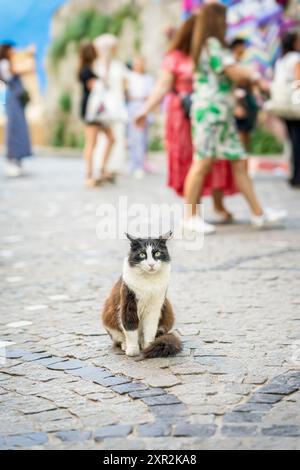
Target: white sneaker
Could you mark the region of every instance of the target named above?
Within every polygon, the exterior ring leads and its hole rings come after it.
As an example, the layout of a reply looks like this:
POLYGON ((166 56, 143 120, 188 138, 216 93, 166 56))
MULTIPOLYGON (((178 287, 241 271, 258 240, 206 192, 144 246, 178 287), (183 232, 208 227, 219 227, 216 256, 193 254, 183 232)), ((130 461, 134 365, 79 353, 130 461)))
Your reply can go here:
POLYGON ((274 225, 279 225, 287 216, 287 212, 284 210, 276 210, 269 208, 267 208, 261 216, 258 216, 252 215, 251 220, 253 226, 257 228, 262 228, 274 225))
POLYGON ((197 216, 194 216, 190 218, 183 221, 182 224, 184 230, 201 233, 206 234, 211 234, 215 232, 217 228, 213 225, 205 222, 201 217, 197 216))
POLYGON ((9 161, 8 160, 5 164, 4 171, 5 175, 9 177, 18 177, 22 176, 23 172, 21 166, 20 166, 13 162, 9 161))
POLYGON ((144 170, 140 169, 138 169, 134 171, 133 174, 134 178, 139 180, 144 178, 145 174, 144 170))

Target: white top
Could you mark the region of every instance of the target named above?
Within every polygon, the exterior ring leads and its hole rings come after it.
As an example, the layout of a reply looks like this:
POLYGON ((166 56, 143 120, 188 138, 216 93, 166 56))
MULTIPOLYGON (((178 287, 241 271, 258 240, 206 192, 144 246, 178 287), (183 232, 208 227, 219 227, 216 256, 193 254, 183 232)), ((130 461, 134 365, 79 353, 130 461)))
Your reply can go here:
POLYGON ((152 90, 154 82, 152 75, 139 73, 133 71, 129 71, 127 75, 128 91, 129 97, 133 99, 139 100, 143 100, 147 98, 152 90))
POLYGON ((11 72, 10 68, 10 64, 8 60, 7 59, 4 59, 0 60, 0 77, 3 81, 8 82, 13 78, 13 74, 11 72))
POLYGON ((292 82, 296 80, 295 75, 295 68, 298 62, 300 64, 300 52, 289 52, 284 56, 280 59, 277 60, 275 67, 275 75, 274 77, 276 81, 283 82, 292 82))

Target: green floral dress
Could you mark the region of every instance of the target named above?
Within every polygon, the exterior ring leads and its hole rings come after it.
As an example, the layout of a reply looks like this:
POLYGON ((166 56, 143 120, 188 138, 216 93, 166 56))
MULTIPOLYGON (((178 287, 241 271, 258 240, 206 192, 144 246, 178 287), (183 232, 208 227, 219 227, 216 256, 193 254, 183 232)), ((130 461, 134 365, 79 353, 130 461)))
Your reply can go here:
POLYGON ((230 52, 215 38, 209 38, 201 56, 199 67, 195 77, 192 111, 193 140, 195 151, 195 159, 200 159, 211 157, 219 159, 236 160, 246 158, 246 154, 238 135, 235 125, 234 114, 234 99, 232 87, 232 83, 229 78, 225 75, 224 70, 227 66, 234 64, 234 59, 230 52))

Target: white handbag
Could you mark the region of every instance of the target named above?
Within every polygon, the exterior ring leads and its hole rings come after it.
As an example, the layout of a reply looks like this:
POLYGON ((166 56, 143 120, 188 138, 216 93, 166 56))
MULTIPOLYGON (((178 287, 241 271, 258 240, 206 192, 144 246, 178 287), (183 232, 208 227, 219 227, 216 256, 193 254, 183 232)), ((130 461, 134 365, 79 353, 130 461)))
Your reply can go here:
POLYGON ((271 99, 265 103, 265 110, 278 117, 285 119, 296 120, 300 119, 300 85, 299 81, 288 82, 287 80, 276 80, 276 76, 275 79, 271 86, 271 99))
POLYGON ((116 97, 114 91, 104 84, 104 82, 100 80, 96 80, 90 93, 88 100, 85 118, 86 122, 91 123, 97 123, 105 125, 111 125, 117 122, 127 122, 127 113, 125 107, 116 97))

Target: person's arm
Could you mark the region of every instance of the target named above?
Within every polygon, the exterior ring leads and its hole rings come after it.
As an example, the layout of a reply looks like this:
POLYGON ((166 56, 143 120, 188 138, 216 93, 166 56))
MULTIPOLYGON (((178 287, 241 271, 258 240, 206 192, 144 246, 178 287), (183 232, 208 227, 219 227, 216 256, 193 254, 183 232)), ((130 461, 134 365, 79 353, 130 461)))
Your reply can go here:
POLYGON ((141 110, 136 117, 135 122, 137 126, 143 126, 146 118, 149 113, 159 104, 166 94, 170 92, 173 88, 174 78, 173 74, 165 70, 162 70, 160 75, 152 92, 145 102, 141 110))
POLYGON ((239 64, 233 64, 228 66, 223 70, 228 78, 236 84, 240 86, 248 86, 255 83, 259 77, 258 77, 246 67, 239 64))
POLYGON ((29 58, 24 58, 22 61, 14 63, 11 64, 11 72, 15 75, 24 75, 34 73, 35 69, 34 61, 32 57, 27 57, 29 58))
POLYGON ((92 90, 94 86, 98 79, 96 78, 93 78, 89 79, 86 83, 87 88, 90 92, 92 90))
POLYGON ((295 79, 298 81, 300 81, 300 62, 298 62, 295 67, 295 79))
POLYGON ((251 70, 247 67, 239 64, 233 64, 228 66, 223 70, 229 79, 239 86, 249 87, 257 86, 262 92, 269 93, 269 85, 267 81, 263 79, 260 73, 256 71, 251 70))

